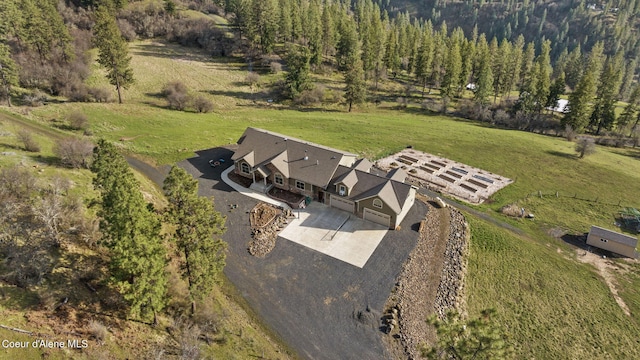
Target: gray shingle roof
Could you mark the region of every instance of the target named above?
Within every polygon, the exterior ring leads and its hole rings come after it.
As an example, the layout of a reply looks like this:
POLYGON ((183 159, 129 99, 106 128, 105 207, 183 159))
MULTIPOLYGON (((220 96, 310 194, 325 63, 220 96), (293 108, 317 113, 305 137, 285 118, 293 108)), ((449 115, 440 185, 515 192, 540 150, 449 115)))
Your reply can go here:
MULTIPOLYGON (((358 201, 377 196, 397 213, 400 213, 406 200, 409 195, 411 186, 395 180, 354 169, 343 166, 339 166, 333 179, 331 184, 336 184, 342 182, 347 179, 357 179, 357 181, 351 189, 347 198, 351 200, 358 201)), ((335 193, 335 188, 330 188, 331 191, 335 193)))
POLYGON ((239 147, 232 157, 234 161, 244 159, 253 167, 271 163, 287 177, 297 179, 325 189, 339 165, 352 165, 356 158, 356 154, 346 152, 276 133, 261 129, 248 127, 238 142, 239 147))

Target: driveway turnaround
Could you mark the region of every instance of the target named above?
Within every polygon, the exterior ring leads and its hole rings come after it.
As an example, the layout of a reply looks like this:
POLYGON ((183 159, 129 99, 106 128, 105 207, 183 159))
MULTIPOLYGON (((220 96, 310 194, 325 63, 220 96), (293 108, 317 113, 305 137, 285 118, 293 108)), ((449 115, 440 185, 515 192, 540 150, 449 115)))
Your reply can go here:
MULTIPOLYGON (((178 164, 200 181, 200 195, 213 196, 216 208, 227 217, 226 226, 227 230, 223 237, 229 247, 224 273, 260 317, 280 338, 294 349, 301 358, 319 360, 363 360, 389 359, 390 355, 383 345, 382 337, 387 336, 380 331, 385 303, 394 285, 403 263, 417 242, 420 219, 424 219, 426 207, 418 200, 403 221, 401 230, 388 231, 362 269, 296 243, 279 238, 273 251, 264 258, 255 258, 246 251, 251 238, 251 231, 248 213, 258 201, 235 191, 221 180, 223 170, 232 165, 229 160, 234 150, 230 147, 199 151, 196 157, 184 161, 178 164), (209 159, 226 159, 225 165, 212 168, 208 163, 209 159)), ((440 274, 433 274, 435 280, 440 274)))
POLYGON ((318 203, 313 202, 304 209, 292 211, 296 217, 279 235, 283 238, 355 266, 362 268, 366 263, 386 234, 389 229, 385 226, 361 219, 347 212, 318 203))

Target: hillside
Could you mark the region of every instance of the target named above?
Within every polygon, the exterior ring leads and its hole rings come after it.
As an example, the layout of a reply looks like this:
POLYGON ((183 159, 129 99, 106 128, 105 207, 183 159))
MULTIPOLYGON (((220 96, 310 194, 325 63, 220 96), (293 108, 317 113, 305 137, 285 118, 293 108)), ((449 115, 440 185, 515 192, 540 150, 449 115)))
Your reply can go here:
MULTIPOLYGON (((172 274, 170 310, 162 314, 159 327, 126 317, 122 300, 108 284, 107 262, 108 256, 104 248, 98 245, 99 237, 95 209, 91 207, 97 195, 91 183, 93 176, 88 169, 69 169, 61 164, 57 154, 51 151, 61 139, 74 136, 71 132, 43 126, 16 115, 0 111, 0 198, 4 199, 0 220, 0 235, 3 240, 0 250, 4 260, 0 270, 0 335, 8 341, 29 343, 28 349, 3 347, 0 358, 104 359, 148 358, 163 354, 168 358, 177 358, 185 347, 195 346, 201 355, 232 359, 263 355, 287 359, 286 351, 265 332, 260 322, 226 280, 212 291, 210 299, 202 303, 199 316, 202 333, 216 334, 209 343, 200 345, 193 339, 196 329, 180 316, 181 309, 188 305, 184 296, 185 283, 175 275, 175 268, 167 268, 172 274), (15 200, 7 195, 5 187, 11 185, 16 175, 33 177, 33 207, 48 198, 46 189, 66 184, 60 196, 63 205, 72 204, 71 209, 79 209, 79 213, 74 215, 65 210, 59 226, 64 230, 58 246, 49 245, 45 237, 40 237, 36 220, 25 217, 21 221, 25 224, 31 223, 35 230, 26 246, 20 247, 22 255, 16 256, 13 248, 15 232, 6 227, 5 216, 11 216, 6 211, 15 200), (39 151, 25 151, 18 135, 25 131, 31 132, 33 140, 41 147, 39 151), (63 348, 42 346, 34 348, 30 343, 36 339, 63 343, 63 348), (67 340, 79 340, 79 348, 70 348, 67 340)), ((135 174, 146 200, 160 207, 167 203, 158 186, 140 174, 135 174)))
MULTIPOLYGON (((334 39, 325 49, 318 46, 320 27, 308 26, 280 33, 275 30, 275 4, 310 6, 284 14, 312 14, 289 19, 294 22, 319 20, 321 1, 289 0, 224 1, 226 5, 253 5, 239 8, 235 16, 222 9, 223 1, 177 1, 177 9, 160 0, 135 1, 110 18, 129 42, 121 41, 134 80, 121 89, 123 103, 117 103, 115 84, 97 61, 100 52, 91 45, 92 12, 82 7, 61 8, 58 20, 69 36, 60 36, 54 48, 23 47, 19 30, 5 37, 0 33, 0 63, 9 64, 7 53, 19 68, 0 104, 0 179, 12 184, 24 176, 24 188, 0 187, 1 200, 24 196, 14 219, 31 219, 44 199, 63 199, 69 211, 78 210, 61 227, 57 244, 46 234, 47 217, 39 216, 35 233, 10 224, 27 224, 23 221, 7 221, 0 211, 0 235, 12 241, 0 242, 0 325, 32 332, 31 335, 0 327, 0 335, 24 341, 38 336, 57 339, 58 333, 89 340, 86 350, 2 349, 7 357, 114 358, 187 357, 198 350, 203 358, 293 358, 300 349, 291 349, 272 331, 272 322, 284 320, 258 316, 264 290, 278 299, 277 288, 266 289, 243 265, 254 261, 262 276, 271 277, 285 288, 304 289, 285 271, 293 265, 309 271, 315 280, 306 282, 320 292, 323 273, 295 256, 304 250, 293 243, 279 244, 292 251, 281 263, 270 263, 268 258, 247 260, 244 244, 250 234, 241 221, 249 205, 233 212, 239 194, 210 185, 206 190, 216 191, 216 209, 236 220, 228 223, 227 240, 235 240, 236 254, 227 265, 250 280, 235 288, 230 270, 198 306, 198 314, 184 316, 190 307, 187 284, 181 277, 174 245, 166 243, 171 261, 165 266, 169 280, 166 308, 160 312, 158 326, 127 317, 127 304, 109 282, 109 250, 98 242, 94 175, 87 169, 68 169, 55 149, 58 140, 70 137, 98 144, 102 138, 115 145, 123 155, 161 170, 175 164, 202 164, 193 174, 202 184, 209 184, 208 149, 234 144, 249 125, 348 151, 375 161, 409 146, 513 179, 514 183, 499 191, 482 205, 468 207, 459 204, 471 227, 463 310, 471 317, 496 307, 498 321, 506 330, 516 358, 640 358, 640 262, 587 250, 582 237, 592 224, 637 235, 634 230, 619 227, 618 212, 626 207, 640 208, 640 127, 631 121, 601 137, 609 146, 594 145, 595 153, 582 158, 576 154, 576 143, 563 137, 566 132, 559 115, 541 107, 544 95, 525 117, 507 107, 514 102, 516 86, 506 87, 488 78, 509 44, 477 40, 452 30, 458 24, 471 33, 475 21, 492 35, 505 36, 509 23, 539 45, 546 33, 568 50, 580 43, 585 50, 570 64, 582 72, 586 51, 599 35, 608 36, 607 53, 611 54, 618 38, 629 64, 635 64, 634 28, 624 25, 635 21, 635 12, 628 16, 608 9, 569 9, 570 2, 485 3, 437 2, 435 11, 420 7, 433 1, 377 1, 388 8, 431 13, 435 24, 446 19, 448 31, 437 29, 420 34, 423 24, 403 18, 385 19, 369 4, 361 12, 331 6, 334 39), (485 66, 485 95, 461 88, 485 66), (415 63, 419 43, 432 66, 428 77, 415 63), (357 85, 366 98, 351 109, 347 85, 357 85), (371 38, 385 44, 365 66, 366 56, 352 56, 373 49, 371 38), (27 258, 16 250, 35 239, 37 255, 27 258), (510 216, 505 208, 524 209, 535 216, 528 219, 510 216), (369 16, 385 33, 355 31, 365 27, 369 16), (478 46, 464 66, 470 73, 463 77, 461 58, 478 46), (619 21, 620 37, 611 37, 612 27, 602 25, 619 21), (56 188, 60 178, 70 180, 66 193, 56 188), (41 149, 26 151, 28 134, 41 149)), ((275 305, 288 312, 286 331, 315 346, 313 337, 333 329, 315 329, 308 312, 334 316, 338 302, 320 295, 313 298, 321 308, 318 312, 303 306, 298 309, 275 305)), ((549 58, 531 45, 527 60, 513 66, 523 84, 535 74, 547 88, 534 90, 543 95, 557 76, 549 58)), ((168 204, 157 182, 135 173, 144 200, 154 204, 154 212, 168 204)), ((349 290, 335 297, 346 300, 362 281, 351 284, 336 282, 349 290)), ((592 87, 607 88, 598 83, 597 72, 576 76, 591 79, 592 87)), ((614 115, 629 107, 628 104, 615 103, 617 93, 606 98, 615 102, 614 115)), ((630 93, 635 67, 627 66, 627 95, 630 93)), ((353 323, 355 312, 336 321, 353 323)), ((630 105, 640 104, 640 87, 630 105)), ((376 298, 390 295, 376 287, 376 298)), ((349 348, 347 333, 340 348, 349 348)), ((20 0, 27 5, 46 0, 20 0)), ((308 260, 321 256, 307 251, 308 260)), ((506 54, 524 55, 523 49, 506 54)), ((638 107, 629 112, 636 120, 638 107)))
MULTIPOLYGON (((194 50, 156 41, 142 41, 131 45, 132 62, 140 80, 125 94, 126 104, 58 103, 32 109, 30 117, 44 125, 73 111, 87 113, 94 136, 118 142, 127 150, 160 164, 169 164, 192 156, 195 151, 234 142, 247 126, 256 126, 350 151, 375 159, 410 145, 417 149, 440 155, 515 179, 515 183, 496 194, 491 201, 477 210, 521 228, 527 235, 522 237, 491 226, 479 220, 472 220, 472 239, 467 301, 472 314, 499 301, 500 317, 511 329, 518 354, 524 357, 575 356, 599 358, 611 354, 634 356, 632 344, 638 331, 638 294, 633 284, 638 284, 638 264, 615 259, 613 275, 621 296, 632 312, 626 316, 613 299, 609 289, 592 266, 578 261, 580 254, 559 236, 581 234, 592 224, 611 228, 614 214, 625 206, 639 207, 638 198, 630 195, 640 192, 638 150, 600 147, 595 155, 579 160, 573 153, 573 144, 561 138, 493 128, 484 124, 446 116, 433 115, 412 101, 406 109, 386 101, 351 114, 339 107, 309 109, 269 102, 269 89, 254 91, 242 82, 248 67, 240 58, 209 58, 194 50), (165 101, 154 97, 162 83, 175 80, 174 73, 192 89, 209 97, 217 104, 214 113, 205 114, 167 109, 165 101), (501 207, 514 202, 535 214, 535 222, 507 218, 497 213, 501 207), (597 324, 589 328, 597 337, 595 343, 582 335, 585 324, 597 324), (571 356, 558 341, 561 337, 571 342, 571 356), (538 274, 536 282, 531 284, 531 273, 538 274), (546 195, 542 198, 535 196, 539 190, 546 195), (527 261, 517 261, 517 256, 526 257, 527 261), (582 305, 575 306, 577 297, 582 305)), ((266 75, 260 82, 274 81, 278 76, 266 75)), ((317 80, 331 86, 331 79, 318 76, 317 80)))
POLYGON ((485 33, 488 39, 494 37, 513 40, 520 34, 524 35, 526 40, 534 42, 539 45, 543 39, 551 40, 554 45, 552 54, 555 58, 564 50, 570 51, 578 45, 585 49, 589 49, 598 41, 605 41, 607 52, 611 54, 622 49, 633 59, 640 54, 636 41, 639 29, 638 20, 640 8, 635 1, 616 1, 612 2, 594 1, 581 2, 563 1, 467 1, 379 0, 378 4, 392 14, 407 12, 413 16, 431 20, 436 26, 445 21, 450 28, 462 27, 468 36, 477 25, 478 33, 485 33))

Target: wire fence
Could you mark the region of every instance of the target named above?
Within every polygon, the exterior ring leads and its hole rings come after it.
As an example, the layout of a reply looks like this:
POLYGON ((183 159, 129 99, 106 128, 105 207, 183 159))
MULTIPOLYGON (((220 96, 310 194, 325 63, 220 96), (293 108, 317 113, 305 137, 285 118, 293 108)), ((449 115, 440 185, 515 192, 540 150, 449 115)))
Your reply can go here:
POLYGON ((603 199, 599 196, 591 197, 586 197, 582 196, 577 193, 570 193, 558 191, 547 191, 540 190, 526 195, 525 199, 528 199, 532 197, 543 198, 568 198, 586 202, 595 203, 612 206, 615 206, 624 208, 628 207, 632 208, 636 208, 640 207, 640 204, 630 204, 626 203, 627 199, 621 199, 616 202, 609 199, 603 199))

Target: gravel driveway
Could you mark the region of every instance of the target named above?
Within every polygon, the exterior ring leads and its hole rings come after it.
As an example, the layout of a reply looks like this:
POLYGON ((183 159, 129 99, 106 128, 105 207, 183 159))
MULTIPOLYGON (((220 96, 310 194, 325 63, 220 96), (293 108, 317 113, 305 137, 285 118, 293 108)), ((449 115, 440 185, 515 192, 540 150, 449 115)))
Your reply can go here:
POLYGON ((256 204, 255 200, 238 194, 220 180, 220 173, 231 164, 232 149, 216 148, 198 152, 198 156, 184 161, 179 164, 200 181, 200 194, 214 197, 217 209, 227 216, 227 231, 223 238, 230 244, 225 273, 250 304, 269 326, 303 358, 315 359, 385 359, 389 357, 382 343, 382 336, 386 336, 379 330, 383 308, 404 262, 417 242, 419 221, 424 218, 426 207, 418 201, 402 223, 402 231, 389 231, 364 267, 358 268, 292 242, 279 238, 274 250, 263 259, 251 256, 247 251, 250 235, 248 211, 256 204), (214 168, 209 166, 208 160, 225 158, 225 165, 214 168), (238 206, 230 210, 230 205, 238 206))

